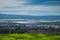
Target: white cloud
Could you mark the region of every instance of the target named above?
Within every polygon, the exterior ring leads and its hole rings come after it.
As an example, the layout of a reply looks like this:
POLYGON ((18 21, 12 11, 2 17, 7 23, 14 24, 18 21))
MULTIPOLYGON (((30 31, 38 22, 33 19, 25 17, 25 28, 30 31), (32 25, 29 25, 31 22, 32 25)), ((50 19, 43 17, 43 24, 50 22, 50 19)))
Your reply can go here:
POLYGON ((26 5, 24 4, 29 2, 28 1, 22 0, 19 1, 15 0, 0 0, 0 14, 10 14, 23 15, 36 15, 34 16, 38 15, 36 16, 41 15, 60 15, 60 11, 59 13, 60 9, 60 6, 51 6, 39 5, 26 5))
POLYGON ((21 7, 17 6, 16 8, 0 8, 0 10, 17 10, 28 11, 56 11, 60 10, 60 6, 48 6, 36 5, 30 6, 32 5, 28 5, 24 6, 19 6, 21 7))
POLYGON ((16 6, 21 5, 25 3, 27 3, 27 1, 23 1, 11 0, 0 0, 0 6, 16 6))
POLYGON ((55 11, 60 10, 60 6, 48 6, 36 5, 30 6, 32 5, 28 6, 25 6, 21 8, 22 10, 27 11, 55 11))

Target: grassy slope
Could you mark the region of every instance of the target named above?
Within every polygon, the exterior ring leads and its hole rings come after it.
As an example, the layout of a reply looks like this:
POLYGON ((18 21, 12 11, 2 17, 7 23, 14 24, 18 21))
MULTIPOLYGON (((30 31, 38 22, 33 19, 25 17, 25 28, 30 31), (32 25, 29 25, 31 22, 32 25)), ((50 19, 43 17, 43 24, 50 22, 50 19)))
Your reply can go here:
POLYGON ((60 40, 60 36, 56 35, 51 35, 39 34, 0 34, 0 40, 60 40))

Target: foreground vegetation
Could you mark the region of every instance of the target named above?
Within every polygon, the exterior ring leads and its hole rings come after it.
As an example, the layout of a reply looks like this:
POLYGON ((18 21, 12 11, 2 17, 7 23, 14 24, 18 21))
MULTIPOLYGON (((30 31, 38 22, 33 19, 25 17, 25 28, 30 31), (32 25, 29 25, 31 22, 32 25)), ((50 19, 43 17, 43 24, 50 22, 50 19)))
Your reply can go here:
POLYGON ((0 34, 0 40, 60 40, 60 36, 58 35, 53 35, 41 34, 0 34))

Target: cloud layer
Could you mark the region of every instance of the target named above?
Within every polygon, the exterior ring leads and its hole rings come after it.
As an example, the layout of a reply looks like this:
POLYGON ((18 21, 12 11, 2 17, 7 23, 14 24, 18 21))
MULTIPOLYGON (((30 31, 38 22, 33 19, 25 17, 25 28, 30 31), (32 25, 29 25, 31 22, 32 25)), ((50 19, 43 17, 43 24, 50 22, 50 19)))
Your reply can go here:
POLYGON ((51 0, 47 1, 47 0, 46 1, 42 0, 0 0, 0 14, 7 14, 20 15, 31 15, 36 16, 49 15, 60 15, 60 4, 59 6, 60 2, 60 1, 56 0, 51 0), (56 4, 56 5, 55 6, 55 4, 56 4))

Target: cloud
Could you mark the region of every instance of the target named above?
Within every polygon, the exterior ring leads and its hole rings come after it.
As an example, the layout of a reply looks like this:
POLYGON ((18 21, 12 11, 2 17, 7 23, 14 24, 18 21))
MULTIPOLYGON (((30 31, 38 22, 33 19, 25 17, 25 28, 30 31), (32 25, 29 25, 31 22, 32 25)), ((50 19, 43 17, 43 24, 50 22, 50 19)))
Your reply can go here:
POLYGON ((17 6, 16 8, 0 8, 0 10, 17 10, 28 11, 59 11, 60 10, 60 6, 49 6, 37 5, 32 5, 34 6, 30 5, 25 5, 27 6, 19 6, 21 7, 17 6))
POLYGON ((25 3, 27 3, 27 1, 23 1, 11 0, 0 0, 0 6, 3 6, 1 7, 6 6, 16 6, 21 5, 25 3))
POLYGON ((41 15, 56 15, 56 14, 60 15, 59 12, 60 14, 59 9, 60 11, 60 6, 48 6, 36 5, 33 6, 29 5, 25 5, 27 6, 23 6, 15 8, 10 8, 6 9, 5 7, 5 9, 1 9, 0 12, 6 14, 10 14, 23 15, 38 15, 36 16, 41 15))
MULTIPOLYGON (((48 15, 60 15, 60 5, 55 6, 53 5, 54 6, 48 5, 26 5, 30 3, 29 1, 25 0, 0 0, 0 4, 1 2, 0 7, 0 14, 7 14, 20 15, 31 15, 35 16, 48 15)), ((56 2, 54 1, 49 1, 52 2, 56 2)), ((48 3, 47 1, 46 3, 48 3)))
POLYGON ((25 5, 27 6, 22 6, 14 8, 3 8, 1 9, 0 7, 0 10, 7 10, 7 11, 11 10, 14 11, 12 10, 23 11, 59 11, 60 10, 60 6, 49 6, 37 5, 32 5, 34 6, 30 5, 25 5))

